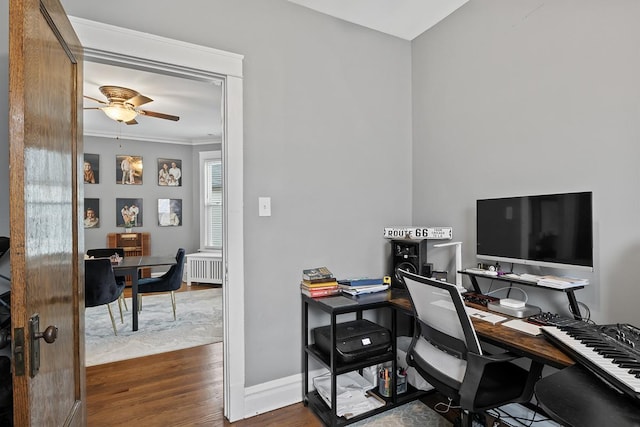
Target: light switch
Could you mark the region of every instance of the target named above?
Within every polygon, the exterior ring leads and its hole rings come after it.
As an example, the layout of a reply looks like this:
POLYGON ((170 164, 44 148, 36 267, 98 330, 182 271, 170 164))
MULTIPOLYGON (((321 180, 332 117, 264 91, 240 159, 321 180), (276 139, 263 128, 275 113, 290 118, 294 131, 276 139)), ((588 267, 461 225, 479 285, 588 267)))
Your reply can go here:
POLYGON ((269 197, 259 197, 259 216, 271 216, 271 198, 269 197))

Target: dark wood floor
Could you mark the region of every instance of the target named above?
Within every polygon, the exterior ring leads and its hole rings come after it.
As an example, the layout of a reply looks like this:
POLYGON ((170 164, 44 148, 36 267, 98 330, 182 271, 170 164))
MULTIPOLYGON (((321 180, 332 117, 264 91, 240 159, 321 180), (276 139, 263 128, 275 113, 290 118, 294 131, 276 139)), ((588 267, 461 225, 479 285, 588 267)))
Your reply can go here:
MULTIPOLYGON (((89 367, 87 369, 87 393, 88 425, 92 427, 133 426, 139 427, 172 426, 296 427, 301 426, 318 427, 323 426, 309 409, 300 403, 234 423, 226 421, 223 415, 223 342, 177 351, 89 367)), ((431 407, 447 399, 438 395, 429 395, 423 401, 431 407)), ((204 288, 195 286, 189 289, 184 285, 182 292, 204 288)), ((450 411, 446 418, 453 420, 456 412, 450 411)))

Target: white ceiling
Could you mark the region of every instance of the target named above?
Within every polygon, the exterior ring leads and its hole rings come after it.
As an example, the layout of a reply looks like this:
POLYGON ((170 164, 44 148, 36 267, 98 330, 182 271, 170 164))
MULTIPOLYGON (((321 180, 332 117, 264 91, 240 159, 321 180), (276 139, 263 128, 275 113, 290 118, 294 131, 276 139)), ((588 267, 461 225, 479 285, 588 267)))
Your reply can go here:
POLYGON ((469 0, 289 0, 289 1, 337 18, 392 35, 408 40, 412 40, 456 10, 469 0))
MULTIPOLYGON (((180 120, 176 122, 145 116, 137 116, 138 125, 128 125, 110 120, 101 110, 84 110, 84 134, 89 136, 190 144, 205 142, 217 142, 221 140, 221 107, 222 85, 215 84, 86 61, 84 65, 84 94, 99 99, 105 99, 98 88, 103 85, 125 86, 155 100, 139 108, 179 116, 180 120)), ((288 1, 340 19, 408 40, 413 39, 465 4, 468 0, 290 0, 288 1)), ((84 107, 97 107, 98 103, 85 98, 84 107)))
MULTIPOLYGON (((98 88, 104 85, 125 86, 150 98, 154 101, 143 105, 139 109, 179 116, 180 120, 176 122, 147 116, 137 116, 137 125, 128 125, 109 119, 101 110, 84 110, 84 135, 115 138, 191 144, 202 142, 217 142, 221 140, 221 104, 222 88, 221 84, 210 83, 98 63, 85 61, 84 66, 84 95, 107 101, 98 88)), ((102 106, 94 101, 84 98, 84 108, 102 106)))

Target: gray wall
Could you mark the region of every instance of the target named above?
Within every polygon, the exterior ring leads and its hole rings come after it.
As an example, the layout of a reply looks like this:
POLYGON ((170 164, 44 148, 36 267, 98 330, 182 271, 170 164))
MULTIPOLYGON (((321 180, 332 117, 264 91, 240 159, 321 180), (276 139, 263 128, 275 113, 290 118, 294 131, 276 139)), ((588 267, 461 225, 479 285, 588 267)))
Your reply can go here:
POLYGON ((195 0, 186 7, 181 3, 167 0, 115 1, 107 3, 64 0, 63 5, 69 14, 229 51, 244 55, 244 172, 246 376, 248 386, 300 373, 300 308, 299 285, 302 268, 327 265, 339 276, 386 273, 388 243, 381 237, 383 226, 409 223, 411 213, 410 172, 411 140, 411 47, 409 42, 337 20, 282 0, 195 0), (258 217, 258 196, 270 196, 272 200, 272 217, 258 217), (154 19, 148 19, 150 9, 154 11, 154 19))
POLYGON ((133 228, 134 232, 149 232, 151 236, 151 254, 165 256, 175 255, 177 248, 182 246, 188 253, 195 252, 199 247, 199 211, 198 152, 218 149, 220 144, 199 145, 195 146, 97 137, 84 137, 84 153, 100 154, 99 184, 84 184, 85 198, 98 198, 100 202, 100 227, 85 229, 85 249, 106 247, 106 237, 108 233, 115 232, 120 233, 124 231, 122 227, 116 227, 116 198, 143 198, 143 219, 142 226, 133 228), (143 185, 124 185, 116 183, 116 155, 126 155, 141 156, 143 160, 143 185), (158 198, 182 199, 183 222, 181 226, 173 227, 158 227, 157 204, 158 198), (178 187, 158 186, 157 181, 157 162, 158 158, 177 159, 182 160, 182 186, 178 187))
MULTIPOLYGON (((413 195, 413 222, 442 222, 453 226, 456 240, 463 241, 463 265, 475 264, 475 200, 479 198, 591 190, 594 196, 595 272, 581 275, 590 279, 589 288, 576 292, 578 299, 589 306, 596 323, 625 322, 640 324, 640 312, 637 308, 640 292, 635 268, 640 257, 640 228, 638 224, 640 159, 640 57, 638 53, 640 3, 632 0, 557 0, 552 2, 495 0, 473 0, 412 42, 413 139, 414 144, 413 195), (425 159, 443 159, 426 167, 421 166, 425 159)), ((566 312, 566 299, 557 291, 538 292, 526 287, 532 302, 546 310, 566 312)), ((576 272, 544 269, 536 272, 580 275, 576 272)), ((434 258, 442 254, 433 250, 434 258)))

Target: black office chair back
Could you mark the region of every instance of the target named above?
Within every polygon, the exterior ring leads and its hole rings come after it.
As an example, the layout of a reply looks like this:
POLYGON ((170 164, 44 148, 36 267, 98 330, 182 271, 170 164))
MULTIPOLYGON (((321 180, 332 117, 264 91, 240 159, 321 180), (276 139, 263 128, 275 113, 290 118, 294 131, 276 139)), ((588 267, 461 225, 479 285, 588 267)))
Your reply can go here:
POLYGON ((124 287, 124 283, 117 283, 111 263, 108 258, 85 259, 85 307, 93 307, 109 303, 118 299, 124 287))
POLYGON ((124 259, 125 253, 123 248, 117 247, 119 248, 99 248, 91 249, 87 250, 87 256, 95 258, 108 258, 115 254, 117 254, 124 259))
POLYGON ((419 320, 422 335, 431 343, 462 359, 466 359, 466 354, 470 351, 476 354, 482 354, 480 344, 470 319, 466 311, 464 302, 456 286, 452 284, 403 271, 400 274, 409 292, 415 318, 419 320))

